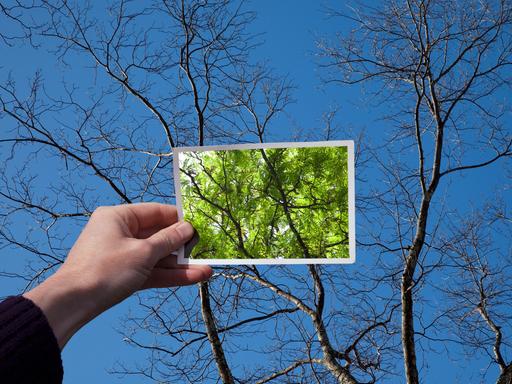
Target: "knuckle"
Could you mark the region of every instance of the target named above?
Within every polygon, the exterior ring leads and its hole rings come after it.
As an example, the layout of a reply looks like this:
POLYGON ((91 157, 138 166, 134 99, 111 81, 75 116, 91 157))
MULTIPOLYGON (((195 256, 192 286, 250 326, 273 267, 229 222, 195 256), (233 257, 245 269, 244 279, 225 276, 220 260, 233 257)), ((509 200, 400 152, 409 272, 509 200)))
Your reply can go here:
POLYGON ((161 240, 165 247, 169 250, 175 250, 177 246, 176 247, 177 242, 176 240, 175 231, 171 233, 162 232, 161 236, 161 240))
POLYGON ((152 243, 148 241, 139 241, 137 245, 137 252, 139 252, 144 255, 148 255, 152 253, 153 253, 154 247, 152 243))
POLYGON ((99 206, 97 207, 96 207, 92 214, 96 216, 101 215, 107 211, 111 207, 107 206, 99 206))

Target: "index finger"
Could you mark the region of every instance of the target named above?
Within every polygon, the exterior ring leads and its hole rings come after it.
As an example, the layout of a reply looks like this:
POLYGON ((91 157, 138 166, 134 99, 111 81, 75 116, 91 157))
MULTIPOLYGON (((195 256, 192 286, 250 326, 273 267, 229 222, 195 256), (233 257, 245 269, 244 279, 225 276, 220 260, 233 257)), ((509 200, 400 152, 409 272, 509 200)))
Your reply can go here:
POLYGON ((178 220, 177 208, 173 205, 149 202, 147 203, 137 203, 124 205, 136 219, 136 224, 137 228, 134 228, 134 232, 139 232, 146 229, 158 227, 163 228, 171 225, 177 222, 178 220))

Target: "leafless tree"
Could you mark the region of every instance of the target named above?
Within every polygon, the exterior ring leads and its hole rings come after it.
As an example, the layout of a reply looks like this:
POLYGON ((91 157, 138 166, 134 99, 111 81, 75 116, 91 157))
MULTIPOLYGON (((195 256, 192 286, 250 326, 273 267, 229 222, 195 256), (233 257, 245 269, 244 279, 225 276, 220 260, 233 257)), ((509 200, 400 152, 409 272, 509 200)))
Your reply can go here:
POLYGON ((366 245, 382 249, 383 270, 387 266, 388 276, 399 285, 401 306, 401 334, 406 381, 411 384, 419 383, 417 351, 418 344, 436 319, 426 319, 421 305, 416 305, 429 274, 438 270, 443 264, 444 251, 438 234, 443 227, 446 210, 438 190, 457 173, 485 167, 511 155, 512 141, 509 128, 502 125, 511 105, 497 101, 499 93, 510 91, 512 42, 511 32, 512 10, 510 1, 478 1, 407 0, 384 2, 380 5, 358 2, 347 11, 331 10, 334 15, 351 24, 351 30, 338 36, 335 40, 319 42, 323 67, 327 69, 326 82, 348 85, 363 84, 374 99, 389 105, 390 109, 382 123, 390 127, 389 139, 377 149, 375 157, 381 167, 383 187, 367 199, 376 203, 376 213, 388 215, 373 235, 363 241, 366 245), (395 262, 389 262, 388 254, 396 255, 395 262))
MULTIPOLYGON (((69 76, 59 91, 45 82, 44 73, 36 73, 27 87, 16 81, 17 76, 7 76, 0 87, 1 119, 5 128, 0 139, 4 163, 1 191, 1 247, 22 256, 31 255, 30 269, 17 275, 27 279, 26 290, 63 262, 73 236, 97 205, 153 200, 173 202, 173 188, 171 176, 172 147, 226 142, 265 141, 272 135, 272 122, 292 101, 293 84, 258 64, 249 62, 249 53, 256 42, 246 29, 254 16, 242 2, 223 0, 205 1, 163 1, 145 5, 131 1, 119 1, 107 6, 82 2, 46 1, 31 5, 41 14, 37 24, 28 24, 37 44, 54 51, 61 69, 80 76, 69 76), (35 163, 55 169, 52 178, 38 174, 35 163), (33 230, 23 234, 12 230, 16 223, 31 223, 33 230)), ((155 291, 140 295, 140 309, 124 323, 125 340, 133 346, 148 350, 148 362, 134 367, 116 366, 115 373, 142 375, 157 382, 293 382, 346 383, 373 382, 391 371, 391 356, 396 356, 395 327, 390 323, 397 305, 386 298, 375 303, 367 283, 349 284, 354 276, 340 267, 327 267, 289 268, 234 267, 218 269, 210 283, 199 284, 198 291, 189 288, 155 291), (254 356, 265 363, 253 365, 254 356)))
MULTIPOLYGON (((442 341, 433 333, 448 315, 422 311, 428 303, 420 294, 431 278, 450 269, 456 251, 445 252, 446 238, 437 234, 446 227, 445 210, 438 191, 455 173, 494 164, 511 155, 511 135, 501 123, 510 105, 494 103, 492 98, 507 87, 511 51, 509 2, 391 1, 376 8, 362 4, 341 16, 354 22, 354 30, 335 41, 320 44, 330 82, 346 84, 365 84, 376 100, 389 102, 389 113, 383 121, 390 131, 383 145, 356 155, 360 191, 357 203, 361 219, 358 246, 367 261, 357 266, 253 267, 216 268, 211 282, 194 287, 140 293, 138 309, 125 320, 122 331, 128 344, 147 351, 147 360, 137 365, 118 364, 112 372, 139 375, 156 382, 291 383, 371 383, 399 376, 396 367, 404 361, 407 383, 419 383, 417 353, 424 340, 442 341), (362 171, 369 165, 382 171, 380 183, 370 183, 362 171), (422 329, 414 329, 415 319, 422 329)), ((27 289, 64 261, 73 237, 97 205, 155 200, 173 203, 172 147, 269 140, 276 131, 275 119, 293 102, 293 83, 249 59, 257 40, 247 29, 254 16, 243 2, 225 0, 140 2, 122 0, 108 4, 45 0, 28 4, 2 2, 3 17, 16 16, 34 44, 54 51, 60 69, 69 74, 59 89, 38 71, 27 85, 10 75, 0 82, 1 130, 0 248, 31 261, 27 270, 15 274, 27 280, 27 289), (39 173, 36 164, 54 169, 51 176, 39 173), (14 230, 20 222, 32 228, 26 234, 14 230), (26 12, 37 12, 37 23, 26 12)), ((335 138, 335 111, 325 114, 325 139, 335 138)), ((19 39, 5 41, 15 45, 19 39)))
POLYGON ((511 223, 503 219, 497 212, 503 212, 506 206, 503 201, 498 200, 478 211, 453 223, 450 233, 446 241, 446 250, 450 260, 449 267, 452 271, 452 278, 437 288, 448 298, 445 310, 447 314, 444 326, 452 330, 457 342, 471 354, 480 354, 489 360, 489 366, 498 368, 500 372, 496 383, 509 383, 512 379, 512 361, 510 357, 512 322, 512 316, 510 311, 512 266, 510 235, 512 231, 511 223))

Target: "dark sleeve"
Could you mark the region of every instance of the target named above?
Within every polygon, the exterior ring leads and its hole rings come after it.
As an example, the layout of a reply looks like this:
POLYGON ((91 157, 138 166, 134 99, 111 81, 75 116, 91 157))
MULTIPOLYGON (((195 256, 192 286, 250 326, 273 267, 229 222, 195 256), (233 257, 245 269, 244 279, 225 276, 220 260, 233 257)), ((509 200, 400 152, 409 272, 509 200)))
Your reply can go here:
POLYGON ((60 350, 54 334, 43 312, 32 301, 21 296, 13 296, 0 303, 0 382, 7 384, 26 384, 30 383, 53 384, 61 384, 63 377, 63 371, 60 350))

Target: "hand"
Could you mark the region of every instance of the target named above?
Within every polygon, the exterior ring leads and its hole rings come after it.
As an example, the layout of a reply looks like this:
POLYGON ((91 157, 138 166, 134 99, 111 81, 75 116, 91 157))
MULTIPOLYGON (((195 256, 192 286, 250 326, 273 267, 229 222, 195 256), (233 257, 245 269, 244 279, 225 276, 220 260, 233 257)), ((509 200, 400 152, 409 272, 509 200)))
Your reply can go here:
POLYGON ((210 266, 177 265, 175 256, 170 254, 181 247, 193 236, 194 230, 188 222, 178 222, 177 213, 175 206, 153 203, 141 203, 98 208, 93 214, 60 269, 43 283, 24 295, 31 300, 43 310, 62 348, 73 334, 86 323, 101 313, 137 291, 145 288, 166 287, 191 284, 208 279, 212 273, 210 266))

